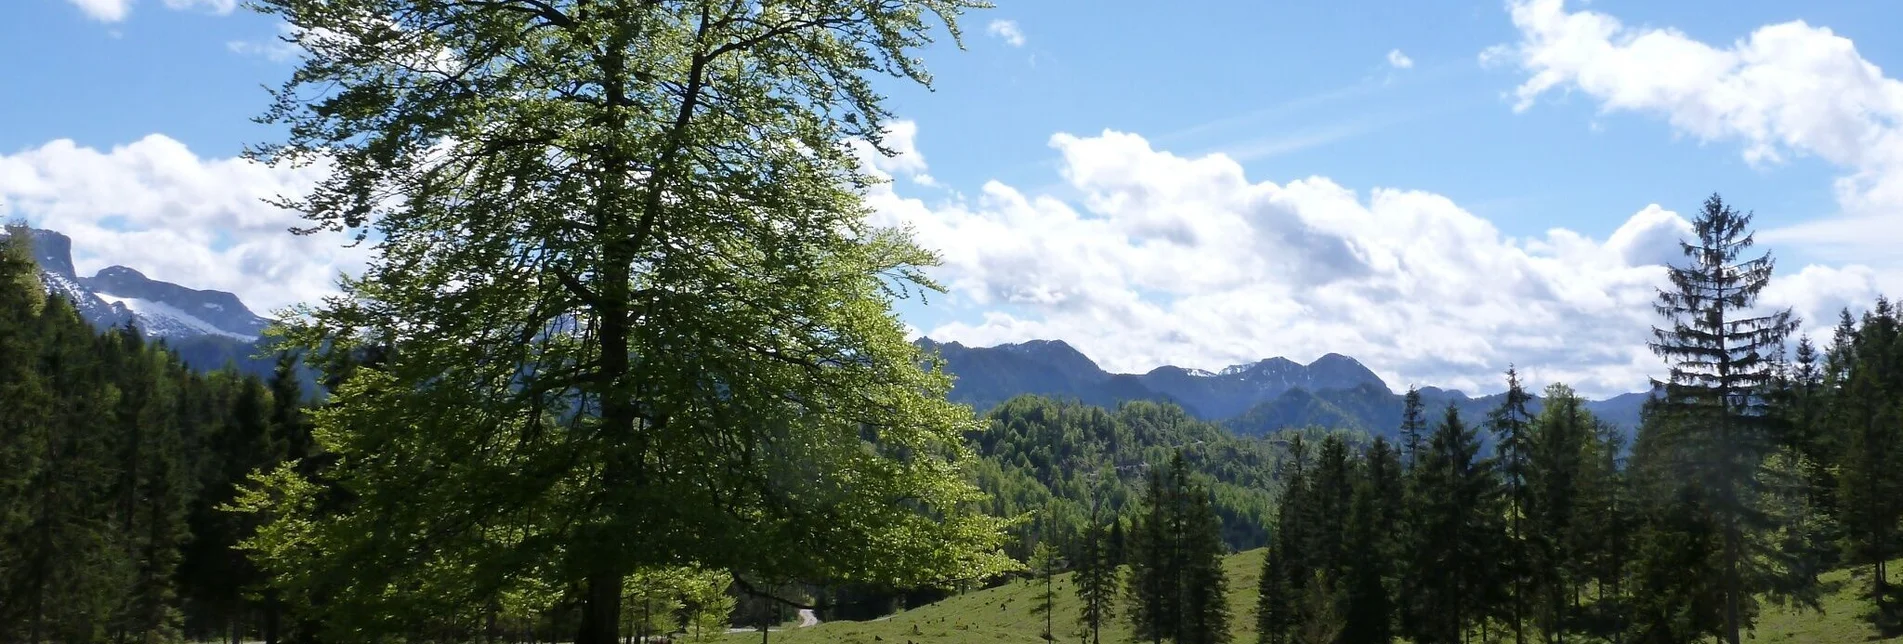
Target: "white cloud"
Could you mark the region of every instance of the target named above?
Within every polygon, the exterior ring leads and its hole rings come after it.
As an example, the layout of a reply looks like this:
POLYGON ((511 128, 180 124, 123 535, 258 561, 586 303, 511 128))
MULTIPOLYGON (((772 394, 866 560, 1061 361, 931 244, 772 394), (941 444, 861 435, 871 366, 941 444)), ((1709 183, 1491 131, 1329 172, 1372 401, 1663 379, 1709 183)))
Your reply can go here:
POLYGON ((340 271, 358 272, 368 255, 368 248, 342 249, 347 240, 340 235, 293 236, 286 229, 306 222, 261 200, 275 196, 303 194, 327 171, 318 165, 297 170, 267 168, 239 158, 202 158, 177 141, 156 133, 132 143, 107 150, 82 147, 69 140, 58 140, 11 155, 0 155, 0 218, 23 215, 35 226, 58 230, 74 238, 75 264, 84 275, 110 264, 127 265, 155 278, 193 288, 231 291, 259 313, 334 292, 334 280, 340 271))
MULTIPOLYGON (((68 0, 90 17, 101 22, 121 22, 128 17, 134 0, 68 0)), ((238 0, 163 0, 163 5, 170 9, 184 10, 201 8, 213 14, 224 15, 232 13, 238 7, 238 0)))
POLYGON ((1002 19, 994 19, 987 25, 987 32, 1002 39, 1009 45, 1013 47, 1020 47, 1025 44, 1026 39, 1020 27, 1015 21, 1002 19))
POLYGON ((273 62, 283 63, 296 59, 305 50, 296 42, 286 40, 286 38, 296 38, 300 31, 287 23, 281 23, 279 27, 279 37, 266 41, 228 41, 227 48, 232 52, 240 55, 261 57, 273 62))
POLYGON ((1840 214, 1833 219, 1765 233, 1765 241, 1832 245, 1842 251, 1891 254, 1903 237, 1903 169, 1903 84, 1861 56, 1850 39, 1799 20, 1764 26, 1728 45, 1710 45, 1671 28, 1631 28, 1610 15, 1584 10, 1568 12, 1562 0, 1514 0, 1509 9, 1522 40, 1483 52, 1483 62, 1512 62, 1530 76, 1515 89, 1517 111, 1530 108, 1543 94, 1577 90, 1596 100, 1604 112, 1625 111, 1663 116, 1675 129, 1703 141, 1738 141, 1745 159, 1758 166, 1778 163, 1793 157, 1814 157, 1849 171, 1835 182, 1840 214))
POLYGON ((124 20, 130 12, 131 0, 67 0, 77 7, 89 17, 104 22, 118 22, 124 20))
POLYGON ((896 119, 886 123, 883 145, 895 155, 889 156, 880 153, 864 141, 854 140, 849 143, 858 155, 861 165, 874 175, 884 179, 902 176, 916 184, 926 186, 937 186, 936 180, 926 172, 927 168, 925 158, 916 145, 917 124, 911 120, 896 119))
MULTIPOLYGON (((1654 205, 1640 209, 1603 240, 1558 228, 1536 238, 1512 238, 1442 195, 1394 188, 1360 193, 1318 176, 1279 184, 1247 178, 1240 164, 1222 154, 1188 158, 1157 149, 1139 135, 1106 131, 1097 136, 1053 135, 1066 189, 1082 196, 1071 202, 990 181, 977 196, 930 203, 881 186, 870 196, 880 224, 913 226, 921 243, 940 251, 946 263, 933 274, 952 290, 957 321, 925 330, 932 338, 982 345, 1039 338, 1066 340, 1114 371, 1141 372, 1163 364, 1210 369, 1279 355, 1305 362, 1330 351, 1355 356, 1393 383, 1419 382, 1478 391, 1498 391, 1501 369, 1514 362, 1544 382, 1565 381, 1594 396, 1636 390, 1664 367, 1646 348, 1663 261, 1678 261, 1677 240, 1690 229, 1683 217, 1654 205)), ((1780 278, 1765 300, 1814 319, 1845 304, 1869 300, 1879 275, 1866 268, 1807 267, 1780 278)))
POLYGON ((1389 65, 1397 69, 1411 69, 1414 65, 1414 61, 1398 49, 1394 49, 1387 52, 1386 59, 1389 65))
POLYGON ((238 6, 238 0, 163 0, 163 4, 173 10, 183 10, 200 8, 216 14, 223 15, 232 13, 238 6))

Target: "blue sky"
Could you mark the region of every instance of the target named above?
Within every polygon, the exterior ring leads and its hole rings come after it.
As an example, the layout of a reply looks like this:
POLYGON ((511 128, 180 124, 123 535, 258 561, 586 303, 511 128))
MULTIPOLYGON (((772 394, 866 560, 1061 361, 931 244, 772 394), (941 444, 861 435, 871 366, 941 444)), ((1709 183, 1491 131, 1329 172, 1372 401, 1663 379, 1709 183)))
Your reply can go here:
MULTIPOLYGON (((896 180, 869 198, 881 223, 907 223, 948 261, 934 274, 953 287, 950 295, 900 309, 919 332, 978 345, 1051 336, 1069 341, 1112 369, 1137 372, 1166 362, 1211 369, 1277 354, 1306 362, 1332 350, 1358 357, 1391 380, 1488 390, 1508 361, 1598 394, 1637 389, 1659 366, 1643 349, 1650 290, 1683 219, 1713 190, 1753 211, 1786 276, 1767 298, 1815 320, 1903 285, 1895 248, 1903 231, 1903 42, 1903 5, 1887 2, 1440 1, 1267 3, 1243 1, 1006 0, 966 18, 964 52, 944 42, 923 54, 936 79, 934 90, 887 83, 908 155, 878 164, 896 180)), ((323 295, 332 276, 367 259, 332 240, 288 239, 281 230, 295 218, 256 204, 256 197, 308 185, 311 175, 251 167, 230 157, 276 133, 249 121, 295 64, 276 23, 222 0, 24 0, 0 6, 0 212, 74 235, 82 271, 118 262, 188 286, 232 290, 262 309, 323 295)))

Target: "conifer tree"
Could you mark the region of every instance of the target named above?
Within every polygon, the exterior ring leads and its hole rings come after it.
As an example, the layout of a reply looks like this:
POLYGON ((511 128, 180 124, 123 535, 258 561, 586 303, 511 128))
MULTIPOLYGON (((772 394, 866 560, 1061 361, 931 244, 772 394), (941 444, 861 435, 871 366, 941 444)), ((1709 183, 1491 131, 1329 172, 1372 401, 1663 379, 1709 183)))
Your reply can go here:
POLYGON ((1402 421, 1400 428, 1404 465, 1411 469, 1417 461, 1424 446, 1424 440, 1428 433, 1428 429, 1422 399, 1417 387, 1411 385, 1404 397, 1402 421))
POLYGON ((1163 467, 1152 467, 1148 473, 1142 513, 1138 515, 1129 536, 1128 615, 1135 639, 1159 644, 1176 633, 1180 622, 1180 559, 1176 537, 1180 533, 1173 508, 1177 503, 1163 467))
POLYGON ((1220 520, 1215 513, 1208 490, 1191 483, 1186 490, 1187 501, 1183 507, 1183 570, 1180 582, 1183 596, 1183 622, 1180 634, 1176 640, 1179 644, 1228 644, 1231 638, 1227 594, 1227 579, 1223 570, 1223 559, 1227 552, 1222 540, 1220 520))
POLYGON ((1034 548, 1029 567, 1034 576, 1033 581, 1041 588, 1031 609, 1031 613, 1044 616, 1044 628, 1040 636, 1047 641, 1054 640, 1055 597, 1054 580, 1061 566, 1061 559, 1058 548, 1047 541, 1039 541, 1034 548))
POLYGON ((1450 404, 1441 423, 1436 427, 1423 458, 1416 464, 1410 508, 1413 539, 1409 561, 1409 639, 1425 644, 1459 642, 1470 624, 1482 623, 1501 598, 1503 585, 1495 557, 1504 537, 1498 485, 1491 459, 1479 456, 1481 446, 1473 430, 1463 422, 1456 407, 1450 404))
POLYGON ((1866 314, 1851 338, 1852 350, 1833 415, 1844 445, 1839 465, 1839 502, 1846 552, 1851 562, 1871 567, 1871 590, 1879 615, 1889 614, 1887 561, 1903 553, 1903 538, 1898 533, 1898 523, 1903 520, 1903 403, 1898 403, 1903 391, 1898 389, 1903 344, 1896 315, 1887 300, 1879 300, 1876 309, 1866 314))
POLYGON ((1668 267, 1671 288, 1659 291, 1656 309, 1667 325, 1655 328, 1650 348, 1670 363, 1669 377, 1655 383, 1664 389, 1660 404, 1681 430, 1665 435, 1678 440, 1668 447, 1684 457, 1686 468, 1682 473, 1707 499, 1698 506, 1712 511, 1722 543, 1720 583, 1723 593, 1724 641, 1739 644, 1742 631, 1749 627, 1754 609, 1753 593, 1768 586, 1770 577, 1787 571, 1767 570, 1754 563, 1769 549, 1753 537, 1768 529, 1760 503, 1764 493, 1762 474, 1765 458, 1785 427, 1768 406, 1775 373, 1772 354, 1796 326, 1787 310, 1755 313, 1756 298, 1769 282, 1775 264, 1769 254, 1744 258, 1754 242, 1749 226, 1753 215, 1735 210, 1714 193, 1694 219, 1695 239, 1680 242, 1687 264, 1668 267))
POLYGON ((1722 637, 1726 628, 1723 533, 1715 511, 1707 505, 1711 497, 1697 489, 1697 482, 1682 475, 1677 445, 1683 440, 1674 435, 1688 430, 1672 407, 1656 401, 1648 402, 1629 465, 1639 526, 1633 540, 1631 577, 1624 603, 1625 631, 1632 641, 1672 644, 1722 637))
POLYGON ((1258 583, 1258 604, 1256 610, 1258 639, 1261 644, 1282 644, 1289 642, 1300 622, 1299 608, 1305 586, 1312 576, 1306 548, 1316 524, 1311 520, 1310 501, 1309 449, 1301 435, 1295 434, 1289 438, 1279 472, 1281 491, 1271 540, 1258 583))
POLYGON ((1388 585, 1396 552, 1390 543, 1398 508, 1391 505, 1390 489, 1398 489, 1398 461, 1384 439, 1377 439, 1366 454, 1354 486, 1346 535, 1346 564, 1343 613, 1346 623, 1339 640, 1345 644, 1389 643, 1393 638, 1393 599, 1388 585))
POLYGON ((1515 369, 1510 366, 1507 372, 1507 388, 1500 405, 1491 412, 1487 424, 1496 438, 1497 468, 1501 479, 1507 537, 1502 550, 1497 553, 1499 568, 1506 577, 1511 600, 1505 607, 1516 644, 1525 643, 1524 620, 1528 610, 1532 561, 1527 528, 1532 492, 1529 482, 1533 467, 1532 418, 1526 406, 1532 397, 1522 387, 1515 369))
POLYGON ((1102 485, 1093 485, 1089 520, 1082 537, 1081 555, 1075 565, 1074 586, 1082 608, 1077 619, 1084 644, 1101 644, 1101 629, 1115 617, 1115 596, 1118 591, 1118 563, 1114 561, 1111 549, 1111 532, 1117 524, 1117 517, 1107 511, 1107 505, 1102 485))

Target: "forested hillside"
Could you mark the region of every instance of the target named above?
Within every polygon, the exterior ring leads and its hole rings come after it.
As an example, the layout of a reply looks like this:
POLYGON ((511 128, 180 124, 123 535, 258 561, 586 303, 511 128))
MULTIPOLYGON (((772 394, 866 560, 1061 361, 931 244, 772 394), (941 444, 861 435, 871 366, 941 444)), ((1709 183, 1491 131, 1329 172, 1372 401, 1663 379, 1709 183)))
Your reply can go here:
POLYGON ((273 633, 274 620, 285 614, 259 571, 236 546, 255 531, 256 520, 219 509, 232 501, 250 473, 310 455, 313 445, 292 360, 281 357, 269 381, 225 369, 202 374, 188 367, 174 350, 124 326, 98 333, 65 298, 45 294, 23 234, 14 234, 0 251, 0 641, 99 641, 133 634, 158 639, 221 639, 243 632, 273 633))
MULTIPOLYGON (((988 511, 1000 517, 1028 516, 1028 520, 1012 529, 1017 536, 1007 550, 1027 561, 1035 544, 1045 540, 1073 549, 1085 533, 1093 511, 1101 517, 1131 517, 1137 509, 1142 481, 1148 472, 1181 455, 1189 471, 1211 491, 1225 546, 1236 551, 1265 545, 1277 487, 1276 478, 1291 440, 1319 441, 1323 435, 1339 435, 1347 444, 1366 445, 1367 435, 1316 428, 1280 432, 1270 437, 1237 437, 1218 425, 1194 419, 1178 406, 1140 401, 1125 403, 1113 409, 1030 396, 1012 399, 986 413, 987 428, 971 437, 980 459, 974 466, 979 485, 989 495, 988 511)), ((1114 539, 1121 542, 1124 526, 1118 521, 1114 539)))

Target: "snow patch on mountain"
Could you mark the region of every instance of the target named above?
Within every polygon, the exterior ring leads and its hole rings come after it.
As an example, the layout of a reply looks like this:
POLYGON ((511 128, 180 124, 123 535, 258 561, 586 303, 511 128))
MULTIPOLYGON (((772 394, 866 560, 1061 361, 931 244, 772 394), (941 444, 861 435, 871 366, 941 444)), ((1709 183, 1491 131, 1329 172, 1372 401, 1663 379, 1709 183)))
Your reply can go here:
POLYGON ((217 335, 248 342, 256 341, 259 336, 247 336, 223 330, 213 324, 169 304, 136 298, 121 297, 100 293, 97 297, 136 316, 136 323, 147 336, 162 337, 182 337, 196 335, 217 335))

